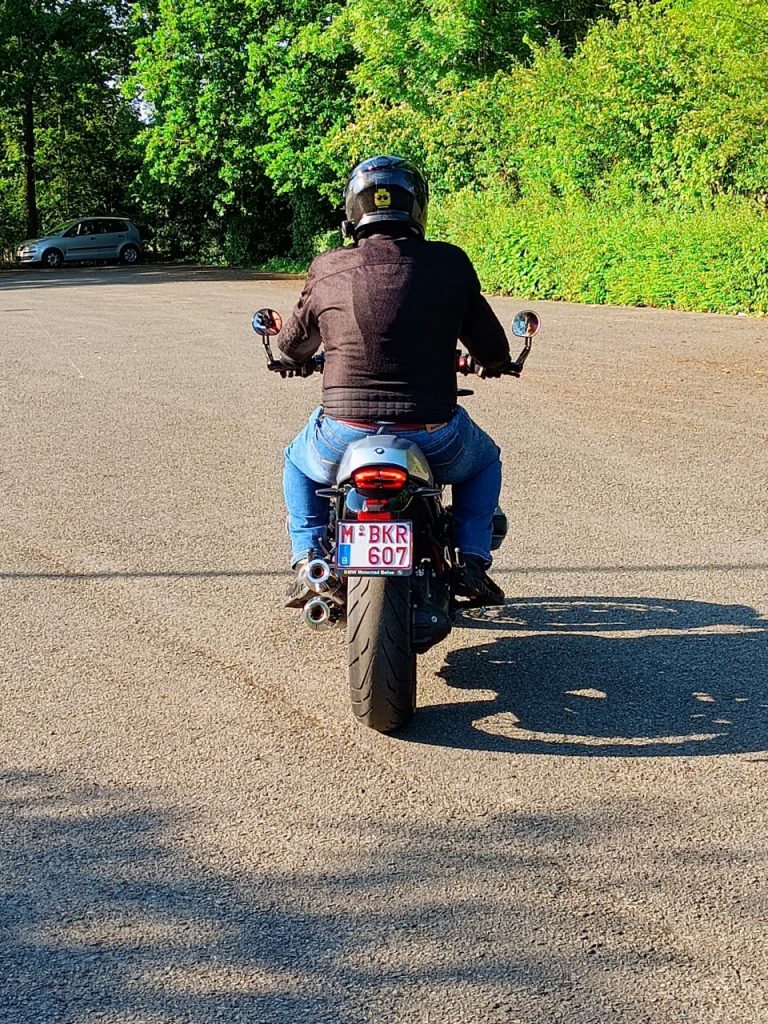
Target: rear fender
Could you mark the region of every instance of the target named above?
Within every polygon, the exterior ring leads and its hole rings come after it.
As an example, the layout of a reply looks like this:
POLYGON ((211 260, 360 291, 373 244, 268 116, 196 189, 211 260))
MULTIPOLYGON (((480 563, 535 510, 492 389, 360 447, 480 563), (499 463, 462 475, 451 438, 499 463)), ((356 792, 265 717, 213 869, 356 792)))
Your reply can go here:
POLYGON ((337 484, 342 485, 350 482, 355 471, 368 467, 387 466, 400 468, 406 471, 409 478, 429 487, 435 485, 431 469, 425 456, 417 445, 401 437, 390 435, 371 435, 349 445, 340 463, 337 478, 337 484))

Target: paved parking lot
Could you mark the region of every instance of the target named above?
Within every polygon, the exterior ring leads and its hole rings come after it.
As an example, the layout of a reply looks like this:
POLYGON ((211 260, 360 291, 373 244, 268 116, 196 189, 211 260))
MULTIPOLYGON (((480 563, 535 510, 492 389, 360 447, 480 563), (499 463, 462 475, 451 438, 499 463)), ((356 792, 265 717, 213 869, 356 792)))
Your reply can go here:
MULTIPOLYGON (((535 303, 545 324, 521 381, 478 381, 466 407, 503 446, 510 535, 494 569, 509 596, 505 608, 472 617, 420 662, 419 713, 402 736, 383 737, 357 729, 347 712, 343 634, 311 635, 279 604, 287 578, 280 486, 281 451, 319 396, 319 380, 282 381, 266 373, 249 314, 263 304, 289 311, 302 283, 204 268, 106 268, 0 274, 0 886, 0 1019, 11 1024, 207 1024, 212 1021, 328 1024, 763 1023, 768 1019, 766 854, 768 763, 768 326, 745 318, 535 303)), ((506 324, 521 303, 493 300, 506 324)))

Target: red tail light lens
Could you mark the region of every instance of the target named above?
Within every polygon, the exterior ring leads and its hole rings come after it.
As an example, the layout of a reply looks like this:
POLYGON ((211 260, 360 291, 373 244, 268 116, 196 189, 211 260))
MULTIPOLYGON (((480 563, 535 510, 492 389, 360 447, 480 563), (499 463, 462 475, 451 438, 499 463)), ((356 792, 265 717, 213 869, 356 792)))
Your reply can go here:
POLYGON ((354 472, 353 481, 356 488, 361 491, 371 491, 375 492, 384 491, 399 491, 405 486, 407 479, 407 474, 405 470, 397 468, 377 467, 368 467, 354 472))

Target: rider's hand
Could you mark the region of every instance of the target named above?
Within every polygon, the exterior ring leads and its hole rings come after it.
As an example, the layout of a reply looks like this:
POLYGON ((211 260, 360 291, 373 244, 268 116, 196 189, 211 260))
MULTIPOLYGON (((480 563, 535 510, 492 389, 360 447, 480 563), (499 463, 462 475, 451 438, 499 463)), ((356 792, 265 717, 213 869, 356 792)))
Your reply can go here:
POLYGON ((275 372, 279 372, 282 379, 297 377, 305 378, 311 375, 315 372, 315 367, 314 363, 311 359, 297 366, 290 366, 283 362, 276 360, 268 364, 268 369, 275 372))
POLYGON ((499 378, 510 370, 512 362, 510 358, 506 363, 491 369, 477 365, 475 371, 482 379, 491 378, 499 378))

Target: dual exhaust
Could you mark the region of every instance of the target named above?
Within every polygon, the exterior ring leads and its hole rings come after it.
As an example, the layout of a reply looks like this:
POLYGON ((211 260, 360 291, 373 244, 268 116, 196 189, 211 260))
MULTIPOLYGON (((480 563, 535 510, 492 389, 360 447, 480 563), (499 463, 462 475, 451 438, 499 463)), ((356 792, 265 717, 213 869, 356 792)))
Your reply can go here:
POLYGON ((308 626, 315 631, 324 631, 342 623, 345 598, 343 581, 333 571, 330 565, 323 559, 318 558, 309 562, 304 569, 303 574, 309 588, 316 594, 306 602, 303 611, 304 619, 308 626))

